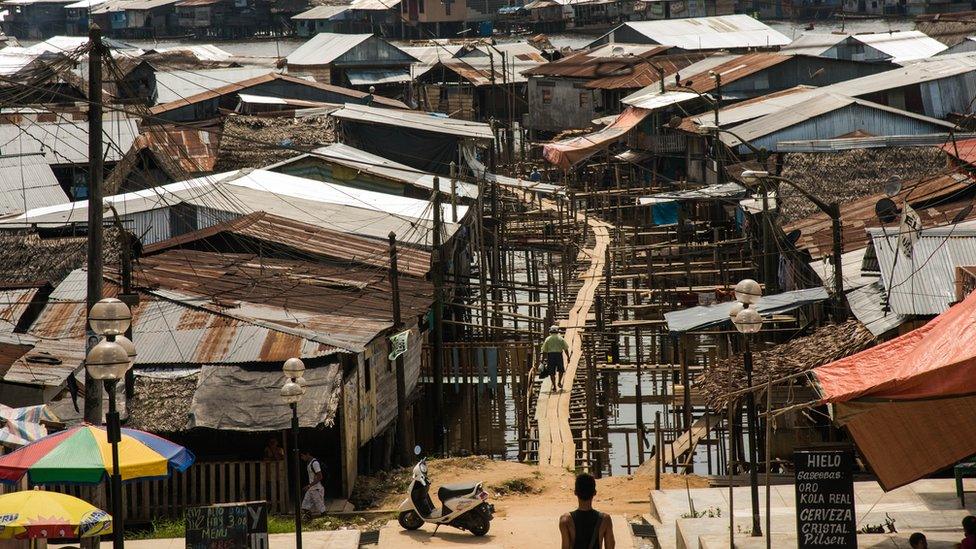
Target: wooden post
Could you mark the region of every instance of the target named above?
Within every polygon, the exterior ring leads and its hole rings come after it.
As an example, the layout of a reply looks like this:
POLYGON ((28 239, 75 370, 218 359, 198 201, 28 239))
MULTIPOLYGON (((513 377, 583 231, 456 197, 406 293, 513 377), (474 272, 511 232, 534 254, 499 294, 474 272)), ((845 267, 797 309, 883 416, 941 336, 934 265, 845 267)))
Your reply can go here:
POLYGON ((636 340, 635 344, 636 354, 636 383, 635 387, 636 405, 636 419, 637 445, 639 462, 643 465, 644 459, 644 434, 643 413, 642 390, 641 384, 642 378, 642 373, 643 347, 641 339, 641 329, 636 326, 635 331, 636 340))
POLYGON ((450 188, 451 198, 452 218, 452 222, 457 223, 458 221, 457 206, 457 165, 455 161, 451 161, 450 166, 450 188))
POLYGON ((440 453, 445 453, 443 414, 443 304, 443 271, 441 243, 442 217, 439 178, 434 175, 433 182, 433 227, 431 260, 432 264, 432 278, 434 295, 433 306, 433 317, 431 355, 432 373, 434 380, 434 417, 432 423, 435 431, 434 440, 440 453))
POLYGON ((662 469, 663 437, 661 430, 661 411, 655 411, 655 457, 655 490, 660 490, 660 479, 663 472, 662 469))
MULTIPOLYGON (((397 451, 395 455, 399 464, 405 466, 410 462, 411 457, 407 444, 406 424, 405 419, 406 407, 404 360, 401 354, 395 361, 397 412, 396 424, 397 440, 397 451)), ((401 306, 398 282, 399 275, 398 270, 398 262, 395 232, 389 232, 390 273, 391 290, 392 298, 393 333, 399 333, 403 328, 401 313, 401 306)))
MULTIPOLYGON (((86 307, 89 314, 92 308, 102 297, 103 261, 103 186, 104 167, 103 162, 102 77, 102 56, 104 51, 101 29, 96 25, 92 25, 90 31, 88 109, 87 117, 88 127, 88 160, 89 164, 88 191, 87 287, 86 307)), ((85 369, 84 420, 94 425, 102 425, 102 383, 92 377, 85 369)), ((100 339, 86 322, 86 354, 100 339)))

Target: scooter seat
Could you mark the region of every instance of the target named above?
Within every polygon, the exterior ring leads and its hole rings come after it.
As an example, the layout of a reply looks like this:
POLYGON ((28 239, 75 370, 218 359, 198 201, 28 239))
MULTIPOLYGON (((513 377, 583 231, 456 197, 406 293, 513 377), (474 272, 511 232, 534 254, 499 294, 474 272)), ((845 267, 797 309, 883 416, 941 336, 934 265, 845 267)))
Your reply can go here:
POLYGON ((478 484, 479 483, 457 483, 455 484, 449 484, 442 486, 438 489, 438 498, 442 504, 446 501, 450 499, 471 494, 478 484))

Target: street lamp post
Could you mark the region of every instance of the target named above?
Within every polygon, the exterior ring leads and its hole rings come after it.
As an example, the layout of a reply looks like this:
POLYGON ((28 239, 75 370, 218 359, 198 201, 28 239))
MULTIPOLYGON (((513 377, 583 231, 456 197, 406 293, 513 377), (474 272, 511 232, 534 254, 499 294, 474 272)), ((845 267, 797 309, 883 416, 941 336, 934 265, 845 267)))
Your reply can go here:
POLYGON ((804 189, 795 182, 785 177, 772 175, 768 171, 754 170, 744 170, 741 176, 743 181, 749 184, 759 183, 767 179, 785 183, 814 204, 819 209, 831 219, 834 290, 833 296, 834 306, 834 319, 843 321, 846 316, 845 298, 843 286, 842 259, 843 248, 842 235, 841 212, 837 202, 826 202, 804 189))
POLYGON ((305 381, 303 375, 305 368, 304 363, 298 358, 290 358, 283 364, 283 371, 287 380, 279 391, 284 402, 290 406, 291 412, 291 441, 292 463, 294 469, 293 486, 293 500, 296 536, 296 549, 302 549, 301 485, 300 455, 298 443, 299 439, 299 423, 297 406, 305 391, 305 381))
POLYGON ((132 342, 123 335, 131 324, 131 313, 127 305, 117 299, 107 297, 97 302, 92 308, 89 315, 89 323, 92 330, 103 339, 91 349, 86 357, 86 369, 92 378, 103 382, 109 400, 108 411, 106 415, 106 435, 111 446, 112 464, 112 472, 110 477, 111 502, 113 522, 113 548, 120 549, 124 548, 124 524, 121 481, 118 444, 121 440, 121 425, 116 403, 116 384, 125 378, 126 373, 131 367, 137 353, 132 342))
MULTIPOLYGON (((749 341, 749 335, 758 332, 762 325, 762 317, 755 308, 750 308, 750 305, 755 305, 761 297, 761 287, 755 280, 745 279, 736 284, 735 293, 738 304, 733 310, 738 310, 733 318, 733 322, 736 328, 743 336, 744 344, 743 361, 747 384, 751 389, 753 367, 751 351, 749 341)), ((748 437, 749 441, 749 470, 752 513, 752 536, 761 536, 758 485, 757 425, 754 393, 750 390, 746 393, 748 437)))

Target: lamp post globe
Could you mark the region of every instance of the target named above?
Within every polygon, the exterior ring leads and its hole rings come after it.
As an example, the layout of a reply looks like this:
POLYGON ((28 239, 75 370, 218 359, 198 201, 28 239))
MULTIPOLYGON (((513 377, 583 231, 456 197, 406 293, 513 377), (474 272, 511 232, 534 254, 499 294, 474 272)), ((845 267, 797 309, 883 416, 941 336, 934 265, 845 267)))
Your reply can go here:
POLYGON ((120 300, 113 298, 105 298, 98 301, 91 309, 89 313, 89 323, 93 331, 97 334, 103 336, 116 336, 124 334, 131 324, 131 312, 128 306, 120 300))
POLYGON ((131 368, 137 356, 136 348, 134 344, 130 339, 123 335, 118 335, 114 337, 114 342, 122 346, 125 350, 129 359, 129 367, 131 368))
POLYGON ((298 358, 290 358, 284 362, 282 370, 286 376, 291 379, 296 379, 302 377, 305 370, 305 366, 302 360, 298 358))
POLYGON ((280 388, 280 395, 283 401, 287 404, 297 404, 300 400, 305 390, 296 382, 289 380, 280 388))
POLYGON ((733 322, 740 333, 747 334, 751 334, 759 332, 762 326, 762 317, 755 309, 745 308, 737 314, 733 322))
POLYGON ((735 323, 736 316, 744 309, 744 305, 740 302, 736 301, 733 304, 729 312, 729 316, 733 323, 735 323))
POLYGON ((298 377, 293 381, 301 387, 303 396, 306 391, 307 387, 307 382, 305 378, 303 377, 298 377))
POLYGON ((734 289, 736 300, 745 305, 749 305, 756 304, 762 296, 762 292, 760 284, 754 280, 750 279, 744 279, 735 285, 734 289))
POLYGON ((131 362, 129 355, 122 345, 114 341, 103 339, 94 346, 86 357, 86 369, 94 379, 106 381, 123 379, 130 366, 131 362))

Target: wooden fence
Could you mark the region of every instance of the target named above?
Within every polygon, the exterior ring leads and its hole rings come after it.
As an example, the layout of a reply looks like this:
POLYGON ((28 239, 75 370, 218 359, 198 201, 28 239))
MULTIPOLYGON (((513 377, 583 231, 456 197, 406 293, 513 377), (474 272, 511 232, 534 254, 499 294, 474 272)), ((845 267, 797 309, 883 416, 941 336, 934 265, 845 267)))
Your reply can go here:
MULTIPOLYGON (((165 479, 135 481, 123 484, 126 521, 143 522, 158 518, 182 518, 185 508, 214 504, 258 500, 266 500, 271 514, 284 514, 292 512, 286 461, 256 461, 216 461, 196 463, 183 473, 176 473, 165 479)), ((45 489, 72 495, 89 501, 93 501, 93 491, 107 490, 107 485, 97 486, 75 485, 46 485, 45 489)), ((15 491, 23 487, 7 486, 4 491, 15 491)))

